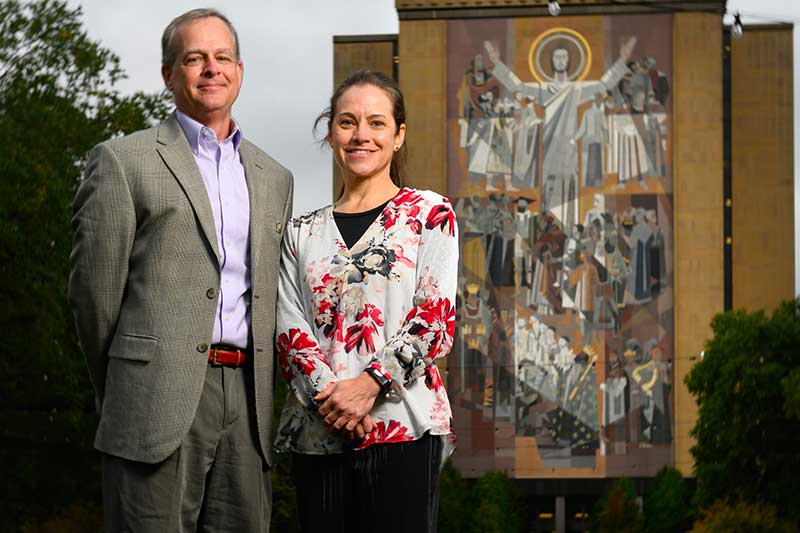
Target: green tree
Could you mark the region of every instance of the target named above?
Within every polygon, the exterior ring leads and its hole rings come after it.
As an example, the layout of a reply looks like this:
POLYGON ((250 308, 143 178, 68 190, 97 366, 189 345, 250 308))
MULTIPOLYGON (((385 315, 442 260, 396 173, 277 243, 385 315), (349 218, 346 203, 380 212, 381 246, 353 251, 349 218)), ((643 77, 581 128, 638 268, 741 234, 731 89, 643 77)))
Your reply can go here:
POLYGON ((450 461, 447 461, 440 474, 439 493, 438 528, 439 533, 461 533, 467 530, 469 514, 469 487, 450 461))
POLYGON ((592 512, 592 524, 591 531, 598 533, 637 533, 643 531, 644 525, 644 519, 636 500, 637 496, 636 490, 632 480, 625 478, 621 478, 614 481, 609 487, 606 495, 597 501, 592 512))
POLYGON ((785 409, 787 416, 800 420, 800 368, 794 368, 782 381, 783 391, 785 398, 785 409))
POLYGON ((80 8, 69 9, 64 1, 46 0, 27 2, 0 0, 0 168, 0 329, 5 333, 0 353, 0 422, 2 441, 0 459, 6 466, 0 506, 3 527, 12 531, 25 516, 48 515, 82 497, 96 497, 99 482, 98 457, 90 451, 94 426, 92 391, 73 331, 71 315, 66 302, 66 285, 71 238, 71 202, 82 172, 85 154, 93 145, 107 138, 143 128, 166 115, 168 103, 163 95, 122 95, 115 87, 124 76, 118 56, 88 37, 82 26, 80 8))
POLYGON ((697 442, 692 449, 697 479, 696 501, 700 507, 706 507, 716 500, 729 497, 748 503, 763 501, 776 507, 778 512, 795 520, 800 519, 800 492, 793 488, 800 473, 800 419, 797 407, 797 373, 800 368, 800 301, 784 302, 769 318, 761 311, 751 313, 740 311, 718 314, 712 321, 713 338, 707 342, 703 359, 695 366, 686 378, 688 389, 696 398, 699 408, 697 422, 691 433, 697 442))
POLYGON ((797 533, 798 529, 786 520, 781 519, 773 506, 761 503, 746 503, 742 502, 730 503, 720 500, 711 505, 708 509, 704 511, 702 519, 696 522, 691 530, 692 533, 797 533))
POLYGON ((690 503, 691 493, 680 471, 673 467, 664 467, 657 474, 645 501, 645 518, 646 530, 651 533, 667 533, 677 531, 684 531, 689 528, 693 515, 690 503))
POLYGON ((483 474, 476 482, 471 491, 471 503, 472 515, 468 525, 470 531, 474 533, 516 533, 522 531, 527 516, 523 502, 517 486, 504 472, 491 471, 483 474))

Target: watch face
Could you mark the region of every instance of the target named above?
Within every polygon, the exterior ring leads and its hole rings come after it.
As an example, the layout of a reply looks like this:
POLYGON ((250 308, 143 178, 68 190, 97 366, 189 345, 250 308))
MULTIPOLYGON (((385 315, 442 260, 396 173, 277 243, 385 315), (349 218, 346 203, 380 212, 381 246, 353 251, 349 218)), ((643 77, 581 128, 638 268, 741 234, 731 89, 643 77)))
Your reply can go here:
POLYGON ((370 367, 367 370, 380 387, 382 392, 386 392, 390 385, 389 381, 380 371, 375 368, 370 367))

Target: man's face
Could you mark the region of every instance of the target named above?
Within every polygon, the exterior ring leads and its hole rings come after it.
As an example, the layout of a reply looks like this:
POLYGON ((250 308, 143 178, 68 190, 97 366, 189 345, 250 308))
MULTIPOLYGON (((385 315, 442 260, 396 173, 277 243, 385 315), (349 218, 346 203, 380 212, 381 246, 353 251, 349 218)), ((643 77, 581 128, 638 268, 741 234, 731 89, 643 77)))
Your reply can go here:
POLYGON ((569 53, 566 49, 558 48, 553 52, 552 59, 553 68, 556 73, 566 73, 569 63, 569 53))
POLYGON ((162 65, 162 75, 168 89, 174 94, 176 108, 202 123, 215 114, 229 114, 232 106, 238 95, 242 81, 243 65, 237 58, 234 38, 225 23, 217 17, 207 17, 179 26, 174 37, 178 51, 174 65, 162 65))

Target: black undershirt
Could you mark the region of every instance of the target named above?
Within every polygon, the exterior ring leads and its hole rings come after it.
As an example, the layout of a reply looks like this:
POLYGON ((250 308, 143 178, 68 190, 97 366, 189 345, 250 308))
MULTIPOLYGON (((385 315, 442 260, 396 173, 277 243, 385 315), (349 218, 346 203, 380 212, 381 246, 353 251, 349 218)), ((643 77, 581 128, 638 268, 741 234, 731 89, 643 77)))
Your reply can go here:
POLYGON ((333 215, 339 231, 348 248, 352 248, 387 205, 389 200, 381 205, 367 211, 358 213, 342 213, 334 211, 333 215))

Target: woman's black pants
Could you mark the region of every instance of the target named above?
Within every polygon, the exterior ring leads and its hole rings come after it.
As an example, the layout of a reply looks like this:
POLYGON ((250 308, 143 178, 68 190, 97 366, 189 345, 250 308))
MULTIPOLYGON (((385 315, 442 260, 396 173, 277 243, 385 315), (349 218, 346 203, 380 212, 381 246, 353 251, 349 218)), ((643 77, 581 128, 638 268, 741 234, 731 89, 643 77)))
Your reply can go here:
POLYGON ((423 533, 436 531, 439 474, 442 449, 442 437, 426 434, 421 438, 412 442, 377 444, 362 450, 330 455, 293 454, 293 474, 297 492, 297 508, 301 531, 308 533, 324 532, 397 533, 423 533))

